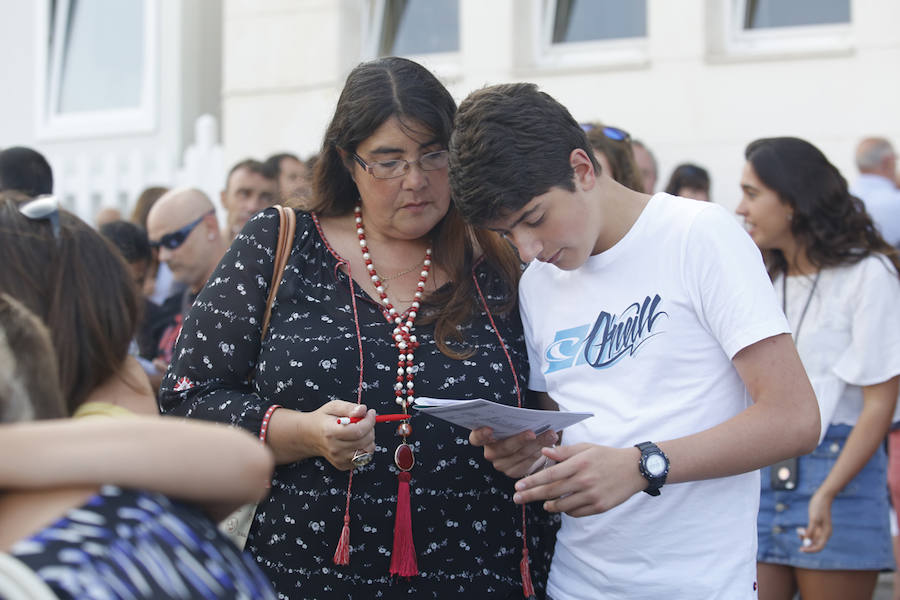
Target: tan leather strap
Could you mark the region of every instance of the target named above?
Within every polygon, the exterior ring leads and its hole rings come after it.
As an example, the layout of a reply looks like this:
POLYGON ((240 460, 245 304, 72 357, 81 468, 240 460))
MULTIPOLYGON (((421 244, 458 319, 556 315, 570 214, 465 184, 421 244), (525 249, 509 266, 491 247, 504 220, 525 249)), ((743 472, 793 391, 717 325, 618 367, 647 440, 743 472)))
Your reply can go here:
POLYGON ((263 320, 260 339, 264 340, 269 326, 271 311, 293 243, 296 221, 296 215, 293 209, 280 205, 275 206, 279 213, 279 233, 275 252, 273 272, 263 320))

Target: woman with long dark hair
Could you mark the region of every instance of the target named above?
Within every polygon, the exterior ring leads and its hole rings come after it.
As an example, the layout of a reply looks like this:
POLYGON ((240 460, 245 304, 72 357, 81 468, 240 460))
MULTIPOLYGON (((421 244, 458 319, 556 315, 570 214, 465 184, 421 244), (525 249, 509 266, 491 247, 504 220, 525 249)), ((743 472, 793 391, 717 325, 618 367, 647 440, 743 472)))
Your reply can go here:
MULTIPOLYGON (((525 406, 526 349, 515 293, 521 266, 509 245, 491 231, 476 231, 464 222, 450 202, 447 148, 456 105, 444 86, 425 68, 407 59, 389 57, 359 65, 348 75, 314 170, 314 195, 296 215, 296 232, 286 270, 273 274, 273 253, 280 225, 275 208, 260 212, 239 234, 188 314, 162 393, 161 407, 169 413, 236 424, 264 436, 278 463, 269 498, 259 505, 246 545, 282 596, 310 598, 513 598, 542 592, 552 542, 544 538, 548 518, 539 507, 519 508, 512 502, 513 480, 499 474, 467 440, 469 431, 429 417, 412 417, 413 396, 489 399, 503 404, 525 406), (281 278, 267 335, 260 344, 260 326, 272 277, 281 278), (399 423, 375 425, 375 412, 409 416, 399 423), (342 417, 360 419, 341 425, 342 417)), ((556 437, 550 432, 531 441, 534 460, 556 437)))
POLYGON ((823 436, 815 452, 763 470, 758 532, 759 598, 790 600, 798 589, 804 598, 841 600, 871 598, 879 570, 893 568, 886 487, 886 458, 882 443, 889 428, 898 393, 900 366, 900 260, 895 249, 881 239, 860 200, 850 195, 844 178, 818 149, 802 139, 785 137, 755 140, 747 147, 741 185, 744 194, 737 210, 761 250, 791 326, 795 343, 820 405, 823 436))

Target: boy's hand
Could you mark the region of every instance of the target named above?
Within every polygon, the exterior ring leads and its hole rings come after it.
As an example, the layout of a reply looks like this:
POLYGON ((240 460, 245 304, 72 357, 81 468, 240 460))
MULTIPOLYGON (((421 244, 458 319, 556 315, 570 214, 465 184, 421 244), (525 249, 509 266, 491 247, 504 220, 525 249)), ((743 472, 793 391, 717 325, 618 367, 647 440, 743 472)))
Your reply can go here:
POLYGON ((492 431, 488 426, 471 431, 469 438, 470 445, 484 448, 485 459, 492 463, 495 468, 510 477, 515 478, 523 477, 532 471, 535 464, 547 462, 540 449, 554 445, 559 439, 555 431, 549 430, 536 437, 533 431, 527 431, 502 440, 494 439, 492 431))
POLYGON ((519 504, 545 499, 544 508, 550 512, 564 512, 574 517, 578 517, 601 513, 617 506, 648 485, 638 468, 640 453, 636 448, 619 449, 584 443, 578 445, 542 449, 543 454, 559 463, 517 482, 514 501, 519 504))

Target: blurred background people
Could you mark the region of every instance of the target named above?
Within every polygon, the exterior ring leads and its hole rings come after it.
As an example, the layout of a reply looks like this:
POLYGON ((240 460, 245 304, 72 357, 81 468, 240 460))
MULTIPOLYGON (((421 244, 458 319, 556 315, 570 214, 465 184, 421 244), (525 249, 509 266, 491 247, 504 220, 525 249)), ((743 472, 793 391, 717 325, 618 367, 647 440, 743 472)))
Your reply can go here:
POLYGON ((816 393, 823 427, 818 448, 790 464, 779 464, 761 470, 762 487, 758 527, 759 598, 763 600, 791 599, 798 589, 803 598, 850 600, 871 599, 879 571, 893 568, 884 444, 897 398, 900 369, 900 257, 878 233, 860 201, 849 193, 845 179, 818 149, 802 139, 782 137, 756 140, 747 147, 741 185, 744 194, 736 212, 743 218, 751 236, 762 251, 777 294, 781 299, 799 354, 816 393))
POLYGON ((888 139, 877 137, 870 137, 862 139, 856 148, 855 161, 859 174, 849 190, 863 201, 866 209, 885 240, 896 247, 900 247, 900 190, 897 186, 897 155, 888 139))
POLYGON ((181 329, 182 321, 197 295, 204 286, 227 248, 227 241, 220 231, 212 202, 201 190, 193 188, 179 188, 166 193, 153 205, 148 216, 148 235, 152 246, 158 249, 160 263, 166 264, 172 272, 175 279, 186 286, 182 294, 168 299, 162 307, 166 315, 170 317, 169 323, 160 336, 156 356, 158 366, 163 370, 171 362, 174 346, 181 329))
POLYGON ((266 159, 265 164, 268 169, 276 174, 278 182, 279 201, 283 203, 291 200, 300 204, 309 199, 311 192, 311 171, 304 162, 294 154, 286 153, 276 153, 266 159))
POLYGON ((227 227, 226 236, 229 241, 237 235, 252 215, 263 209, 276 203, 278 199, 278 179, 276 173, 265 164, 253 159, 246 159, 234 165, 226 178, 226 187, 221 193, 221 202, 227 213, 227 227))
POLYGON ((30 148, 18 146, 6 148, 0 151, 0 191, 10 190, 17 191, 31 197, 53 193, 53 175, 51 167, 45 157, 40 153, 30 148))
POLYGON ((710 178, 708 172, 704 168, 694 164, 688 163, 684 163, 677 166, 672 173, 664 191, 669 194, 704 201, 710 201, 709 190, 710 192, 710 178))
MULTIPOLYGON (((138 225, 127 221, 113 221, 100 227, 99 232, 112 243, 128 264, 138 290, 143 289, 155 259, 145 230, 138 225)), ((156 357, 159 340, 173 316, 142 294, 143 305, 142 314, 136 335, 129 352, 137 358, 150 380, 152 388, 157 391, 163 374, 152 361, 156 357)))
MULTIPOLYGON (((184 284, 176 281, 167 265, 159 261, 157 248, 151 248, 153 259, 143 290, 144 295, 157 305, 163 305, 167 299, 174 295, 179 294, 184 291, 184 284)), ((147 228, 147 217, 152 206, 163 195, 171 188, 160 186, 151 186, 143 190, 139 195, 130 217, 130 221, 138 225, 146 232, 147 228)))
POLYGON ((630 135, 625 131, 616 127, 606 126, 599 123, 582 124, 587 138, 602 169, 611 175, 614 180, 635 191, 643 192, 645 183, 634 157, 630 135))
POLYGON ((640 170, 643 183, 643 192, 651 195, 655 192, 658 176, 658 165, 655 157, 648 147, 641 140, 631 140, 632 148, 635 160, 640 170))
POLYGON ((122 213, 117 207, 103 207, 95 214, 94 223, 98 229, 104 225, 116 221, 122 220, 122 213))

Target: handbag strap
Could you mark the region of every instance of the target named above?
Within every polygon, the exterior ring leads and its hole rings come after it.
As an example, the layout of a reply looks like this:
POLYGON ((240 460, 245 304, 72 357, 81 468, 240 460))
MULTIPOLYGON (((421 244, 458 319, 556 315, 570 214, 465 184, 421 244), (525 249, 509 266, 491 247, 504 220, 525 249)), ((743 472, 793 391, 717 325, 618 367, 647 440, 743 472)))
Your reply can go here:
POLYGON ((269 325, 272 307, 282 278, 282 274, 286 266, 293 243, 296 221, 296 215, 293 209, 280 205, 274 205, 279 213, 279 233, 275 252, 273 273, 266 304, 266 308, 262 324, 260 339, 264 341, 269 325))

